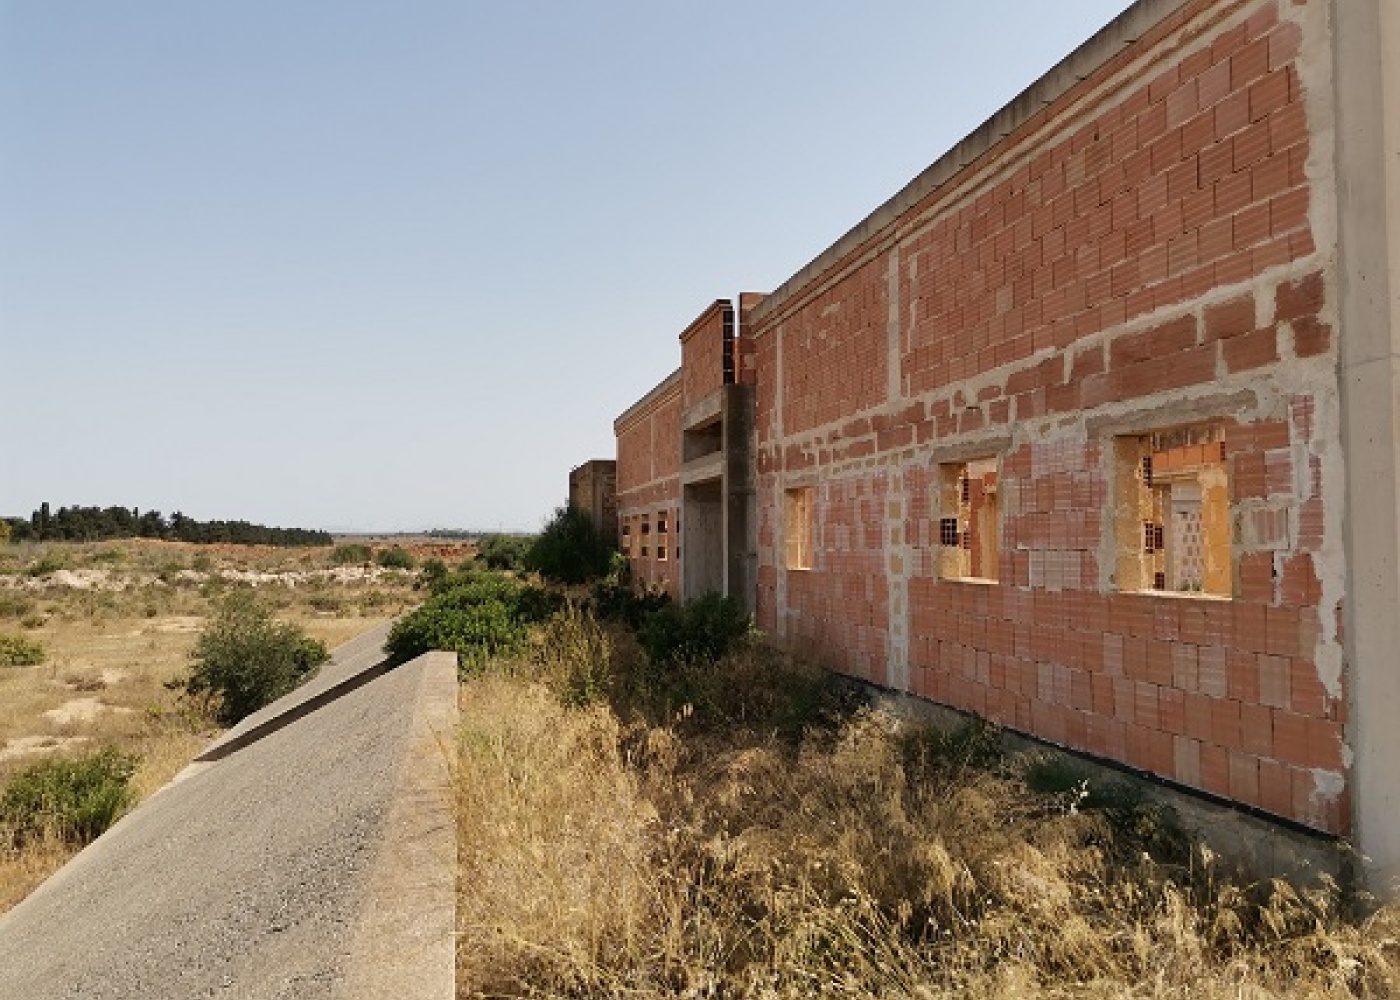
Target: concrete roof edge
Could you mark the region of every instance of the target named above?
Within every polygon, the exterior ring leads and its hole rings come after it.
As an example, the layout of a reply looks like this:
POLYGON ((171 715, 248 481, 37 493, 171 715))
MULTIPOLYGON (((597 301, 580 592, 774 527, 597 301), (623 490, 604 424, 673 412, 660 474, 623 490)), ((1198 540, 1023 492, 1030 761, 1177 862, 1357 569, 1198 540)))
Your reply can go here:
POLYGON ((581 463, 570 470, 571 474, 579 471, 593 465, 615 465, 617 460, 608 458, 594 458, 581 463))
POLYGON ((659 401, 670 391, 679 391, 681 384, 682 369, 679 367, 617 417, 614 422, 614 433, 619 433, 649 407, 659 401))
POLYGON ((756 325, 902 215, 931 192, 937 190, 1017 128, 1089 76, 1190 0, 1138 0, 1020 93, 874 211, 756 305, 751 320, 756 325))

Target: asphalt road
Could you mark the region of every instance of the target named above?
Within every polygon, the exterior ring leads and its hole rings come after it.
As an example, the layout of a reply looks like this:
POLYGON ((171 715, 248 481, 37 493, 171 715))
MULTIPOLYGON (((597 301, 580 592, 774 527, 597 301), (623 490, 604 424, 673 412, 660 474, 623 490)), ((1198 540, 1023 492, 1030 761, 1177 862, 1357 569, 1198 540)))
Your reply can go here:
MULTIPOLYGON (((391 808, 413 755, 422 751, 421 701, 454 697, 451 684, 424 684, 430 657, 383 674, 211 763, 199 764, 118 824, 0 921, 0 1000, 194 1000, 204 998, 315 1000, 343 996, 366 906, 384 892, 383 849, 391 808)), ((372 641, 349 644, 347 656, 328 666, 319 688, 329 687, 378 660, 372 641)), ((287 705, 306 701, 305 692, 288 696, 287 705)), ((440 876, 451 886, 450 869, 440 876)))

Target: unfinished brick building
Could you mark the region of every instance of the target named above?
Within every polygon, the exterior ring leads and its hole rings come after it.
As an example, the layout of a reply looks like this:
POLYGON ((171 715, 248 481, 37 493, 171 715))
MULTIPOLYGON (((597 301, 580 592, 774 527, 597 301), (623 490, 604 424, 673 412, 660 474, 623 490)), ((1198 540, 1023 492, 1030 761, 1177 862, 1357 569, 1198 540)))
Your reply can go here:
POLYGON ((770 295, 715 303, 682 334, 682 367, 616 421, 620 537, 640 579, 685 597, 716 589, 745 599, 772 640, 858 678, 935 701, 1324 834, 1354 836, 1381 873, 1400 873, 1400 565, 1397 561, 1397 437, 1400 433, 1400 5, 1392 0, 1141 0, 770 295))

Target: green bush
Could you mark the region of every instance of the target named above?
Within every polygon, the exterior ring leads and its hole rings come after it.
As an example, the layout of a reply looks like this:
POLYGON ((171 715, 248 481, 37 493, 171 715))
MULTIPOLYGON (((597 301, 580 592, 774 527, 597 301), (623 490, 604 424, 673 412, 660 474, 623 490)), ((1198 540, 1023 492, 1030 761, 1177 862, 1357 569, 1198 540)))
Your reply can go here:
POLYGON ((46 650, 41 642, 18 636, 0 634, 0 667, 9 666, 30 666, 42 664, 46 658, 46 650))
POLYGON ((80 846, 91 842, 109 827, 134 803, 136 796, 129 783, 139 763, 137 757, 109 748, 86 755, 68 758, 53 758, 36 763, 17 773, 0 794, 0 842, 7 838, 12 847, 21 847, 28 842, 52 836, 80 846))
POLYGON ((416 566, 416 561, 412 555, 400 546, 396 545, 379 551, 376 557, 376 561, 380 567, 390 569, 411 570, 416 566))
POLYGON ((225 597, 199 637, 191 654, 193 666, 190 675, 180 684, 189 695, 216 699, 215 714, 221 724, 229 727, 308 680, 330 656, 323 642, 309 637, 295 625, 274 621, 269 610, 247 591, 235 591, 225 597))
POLYGON ((354 543, 336 545, 330 553, 330 561, 336 565, 345 565, 366 564, 372 561, 373 552, 369 545, 354 543))
POLYGON ((68 561, 65 555, 57 553, 46 553, 36 562, 28 567, 25 571, 29 576, 37 578, 46 576, 63 569, 67 569, 68 561))
POLYGON ((426 587, 430 589, 448 576, 449 571, 447 565, 441 558, 431 557, 423 562, 419 569, 419 577, 415 584, 416 587, 426 587))
POLYGON ((494 534, 485 536, 477 544, 476 559, 490 569, 497 570, 519 571, 525 568, 526 558, 533 543, 533 536, 519 535, 494 534))
POLYGON ((394 660, 402 663, 431 650, 456 651, 463 669, 479 668, 492 658, 523 651, 528 625, 544 620, 560 603, 545 592, 502 576, 466 573, 457 573, 441 578, 427 602, 394 624, 385 646, 394 660))
POLYGON ((621 622, 634 632, 639 630, 649 615, 672 605, 672 600, 665 592, 652 590, 639 593, 624 581, 609 579, 595 585, 589 601, 590 608, 599 620, 621 622))
POLYGON ((713 662, 746 643, 752 632, 752 624, 748 615, 734 599, 711 592, 682 606, 668 605, 645 616, 637 637, 652 663, 660 665, 682 662, 713 662))
POLYGON ((612 549, 603 538, 587 512, 574 507, 560 507, 531 546, 525 560, 526 567, 550 581, 562 584, 580 584, 608 576, 612 563, 612 549))

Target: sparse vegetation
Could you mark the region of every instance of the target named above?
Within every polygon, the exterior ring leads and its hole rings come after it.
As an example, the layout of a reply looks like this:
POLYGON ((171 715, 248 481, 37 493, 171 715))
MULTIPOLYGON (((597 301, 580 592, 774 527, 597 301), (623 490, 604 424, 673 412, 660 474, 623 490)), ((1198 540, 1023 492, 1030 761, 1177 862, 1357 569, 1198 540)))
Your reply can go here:
POLYGON ((46 658, 46 650, 41 642, 20 636, 0 634, 0 667, 34 666, 42 664, 46 658))
POLYGON ((410 571, 415 567, 416 561, 412 555, 400 546, 395 545, 379 551, 376 557, 377 564, 383 568, 410 571))
POLYGON ((19 849, 30 843, 54 840, 80 847, 92 841, 114 823, 135 802, 136 794, 130 785, 140 759, 110 747, 96 752, 72 757, 57 757, 36 762, 15 775, 0 793, 0 848, 19 849))
POLYGON ((449 573, 447 565, 441 558, 432 557, 425 560, 420 567, 418 585, 431 589, 437 586, 449 573))
POLYGON ((1347 920, 1338 887, 1324 878, 1306 887, 1236 875, 1187 835, 1170 812, 1053 754, 1006 755, 996 729, 974 723, 947 733, 870 709, 833 678, 760 647, 741 646, 714 660, 649 657, 628 632, 569 608, 542 629, 533 676, 516 664, 469 678, 461 698, 459 996, 970 997, 1150 998, 1389 997, 1400 983, 1400 915, 1386 908, 1362 923, 1347 920))
MULTIPOLYGON (((200 546, 148 538, 119 543, 16 542, 0 549, 0 633, 10 619, 47 650, 45 665, 36 669, 0 669, 0 786, 35 762, 109 745, 142 761, 130 785, 142 797, 164 786, 213 736, 218 726, 195 700, 182 697, 165 684, 189 676, 191 648, 214 604, 233 591, 252 592, 280 618, 335 646, 384 621, 419 599, 411 577, 373 567, 335 567, 329 560, 331 547, 300 549, 228 545, 200 546), (74 576, 30 575, 26 570, 45 560, 71 572, 74 576), (69 716, 64 710, 80 698, 96 714, 69 716)), ((24 897, 78 848, 48 835, 14 849, 0 844, 0 913, 24 897)), ((438 556, 470 552, 470 547, 435 543, 429 551, 438 556)))
POLYGON ((334 565, 346 565, 369 564, 373 557, 373 551, 369 545, 358 543, 343 543, 335 546, 331 551, 330 560, 334 565))
POLYGON ((533 536, 510 534, 490 534, 482 537, 477 544, 476 559, 488 569, 503 571, 521 571, 525 569, 527 556, 533 543, 533 536))
POLYGON ((213 713, 222 726, 230 726, 304 683, 330 655, 324 643, 305 634, 298 626, 273 620, 270 610, 247 591, 234 591, 224 598, 196 642, 189 676, 182 683, 183 690, 192 697, 213 699, 213 713))

